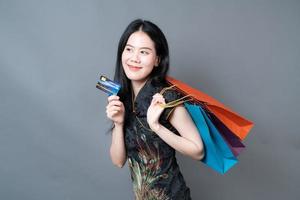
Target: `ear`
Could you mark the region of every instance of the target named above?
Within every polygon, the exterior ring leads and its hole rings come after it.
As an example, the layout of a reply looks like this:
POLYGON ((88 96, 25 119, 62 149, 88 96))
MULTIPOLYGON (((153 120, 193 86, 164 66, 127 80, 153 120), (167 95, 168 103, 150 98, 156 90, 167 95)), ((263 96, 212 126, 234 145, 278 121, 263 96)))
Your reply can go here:
POLYGON ((160 62, 160 59, 157 55, 154 66, 157 67, 158 67, 158 66, 160 62))

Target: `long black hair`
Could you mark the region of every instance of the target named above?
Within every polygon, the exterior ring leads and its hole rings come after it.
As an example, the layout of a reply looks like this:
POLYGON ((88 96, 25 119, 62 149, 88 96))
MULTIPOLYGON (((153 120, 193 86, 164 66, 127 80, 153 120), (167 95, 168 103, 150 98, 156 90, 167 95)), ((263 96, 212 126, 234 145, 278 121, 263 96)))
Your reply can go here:
POLYGON ((120 96, 120 100, 123 101, 130 95, 131 96, 132 89, 130 80, 127 77, 124 71, 122 64, 122 54, 127 43, 128 39, 134 32, 141 31, 147 34, 151 39, 154 43, 156 53, 159 59, 159 63, 157 67, 153 68, 153 70, 150 75, 153 84, 157 84, 165 81, 165 79, 169 69, 169 53, 168 44, 164 34, 159 27, 152 22, 140 19, 136 19, 129 24, 122 35, 119 41, 117 54, 115 71, 114 80, 121 85, 121 89, 117 95, 120 96))
MULTIPOLYGON (((154 43, 156 53, 159 59, 158 67, 154 67, 150 75, 151 84, 158 85, 166 82, 166 76, 168 72, 169 68, 169 53, 168 44, 164 34, 159 27, 152 22, 140 19, 136 19, 129 24, 123 33, 119 41, 116 62, 114 80, 120 84, 121 88, 118 95, 126 108, 130 107, 131 98, 132 93, 131 82, 127 77, 124 71, 122 63, 122 54, 124 50, 128 40, 131 35, 132 34, 138 31, 142 31, 148 35, 154 43)), ((107 133, 111 132, 115 126, 113 122, 110 129, 107 133)), ((125 125, 127 122, 127 111, 125 109, 125 125)))

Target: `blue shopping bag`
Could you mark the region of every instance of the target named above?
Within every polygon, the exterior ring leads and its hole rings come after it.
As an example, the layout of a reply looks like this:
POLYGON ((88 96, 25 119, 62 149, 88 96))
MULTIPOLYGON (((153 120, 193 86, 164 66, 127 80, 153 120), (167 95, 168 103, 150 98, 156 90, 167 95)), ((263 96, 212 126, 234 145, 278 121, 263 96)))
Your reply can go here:
POLYGON ((200 105, 187 103, 184 103, 184 105, 188 111, 192 118, 202 138, 205 150, 205 157, 201 161, 218 172, 222 174, 226 173, 229 169, 235 165, 238 161, 222 136, 218 130, 214 125, 200 105))

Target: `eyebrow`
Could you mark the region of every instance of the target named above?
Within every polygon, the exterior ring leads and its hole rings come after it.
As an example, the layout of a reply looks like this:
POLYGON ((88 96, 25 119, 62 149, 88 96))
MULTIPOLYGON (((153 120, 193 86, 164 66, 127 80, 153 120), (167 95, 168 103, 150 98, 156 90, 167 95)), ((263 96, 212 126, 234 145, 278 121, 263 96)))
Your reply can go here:
MULTIPOLYGON (((152 51, 154 50, 148 47, 139 47, 142 49, 147 49, 152 51)), ((125 45, 128 46, 135 48, 133 45, 127 44, 125 45)))

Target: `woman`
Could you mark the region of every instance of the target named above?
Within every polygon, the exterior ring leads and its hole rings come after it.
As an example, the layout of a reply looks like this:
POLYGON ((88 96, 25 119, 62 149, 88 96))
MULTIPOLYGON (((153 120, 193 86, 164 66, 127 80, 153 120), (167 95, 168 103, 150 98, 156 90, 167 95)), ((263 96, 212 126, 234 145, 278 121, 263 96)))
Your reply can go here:
POLYGON ((175 154, 175 150, 196 160, 201 160, 204 155, 204 147, 200 136, 191 118, 186 110, 182 105, 173 106, 166 106, 169 102, 173 102, 181 97, 179 93, 171 89, 165 79, 169 66, 169 53, 167 41, 163 33, 156 25, 151 22, 138 19, 131 22, 125 30, 119 42, 115 73, 115 80, 121 84, 121 91, 116 95, 108 96, 108 104, 106 108, 107 117, 113 121, 112 138, 110 153, 112 161, 116 166, 121 167, 125 164, 126 160, 128 160, 136 200, 155 199, 163 200, 170 199, 191 199, 189 189, 186 185, 176 160, 175 154))

